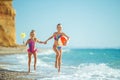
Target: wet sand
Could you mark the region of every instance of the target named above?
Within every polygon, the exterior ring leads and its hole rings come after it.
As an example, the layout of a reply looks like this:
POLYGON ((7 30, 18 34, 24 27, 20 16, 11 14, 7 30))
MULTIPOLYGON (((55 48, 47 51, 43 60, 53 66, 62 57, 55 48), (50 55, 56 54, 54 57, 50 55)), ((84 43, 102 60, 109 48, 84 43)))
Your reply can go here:
POLYGON ((32 79, 25 77, 28 75, 30 75, 26 72, 13 71, 1 68, 0 69, 0 80, 32 80, 32 79))
MULTIPOLYGON (((4 66, 0 66, 0 80, 33 80, 35 79, 30 79, 30 74, 28 72, 20 71, 16 71, 12 70, 14 71, 10 70, 7 70, 4 66)), ((4 55, 9 55, 18 54, 22 54, 27 53, 27 48, 24 46, 20 46, 22 47, 0 47, 0 56, 4 57, 4 55)), ((0 65, 9 64, 8 62, 0 62, 0 65)), ((42 52, 50 49, 40 49, 41 53, 42 52)))

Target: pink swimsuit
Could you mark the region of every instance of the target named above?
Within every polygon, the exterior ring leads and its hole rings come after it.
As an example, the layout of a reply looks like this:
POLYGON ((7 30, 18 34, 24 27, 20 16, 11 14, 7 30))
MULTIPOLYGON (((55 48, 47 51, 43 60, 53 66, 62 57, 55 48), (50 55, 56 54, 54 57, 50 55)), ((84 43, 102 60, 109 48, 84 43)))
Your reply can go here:
POLYGON ((35 47, 35 41, 31 39, 29 41, 29 47, 28 51, 27 49, 28 53, 33 53, 37 52, 37 49, 35 47))

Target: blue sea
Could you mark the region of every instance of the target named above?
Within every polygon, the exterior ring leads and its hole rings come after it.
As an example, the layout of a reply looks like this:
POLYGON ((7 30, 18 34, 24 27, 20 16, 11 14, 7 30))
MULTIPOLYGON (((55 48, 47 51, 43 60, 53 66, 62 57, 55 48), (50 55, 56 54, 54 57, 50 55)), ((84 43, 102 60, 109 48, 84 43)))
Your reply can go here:
MULTIPOLYGON (((37 64, 37 69, 35 72, 33 69, 33 64, 34 60, 32 55, 31 73, 28 75, 22 77, 26 77, 35 80, 120 80, 120 49, 63 49, 62 60, 61 72, 62 73, 58 74, 57 70, 54 66, 55 58, 55 54, 52 49, 49 49, 45 50, 39 50, 37 64)), ((23 53, 25 54, 17 54, 0 56, 0 63, 7 63, 0 65, 0 66, 4 67, 7 69, 17 71, 23 71, 27 72, 27 59, 28 61, 27 53, 23 53)))

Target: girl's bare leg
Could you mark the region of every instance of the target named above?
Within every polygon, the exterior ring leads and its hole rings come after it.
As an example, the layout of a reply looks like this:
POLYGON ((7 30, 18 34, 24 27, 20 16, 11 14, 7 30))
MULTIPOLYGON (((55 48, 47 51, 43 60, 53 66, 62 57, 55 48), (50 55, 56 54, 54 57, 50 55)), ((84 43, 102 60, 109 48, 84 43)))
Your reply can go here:
POLYGON ((36 66, 37 60, 37 53, 35 53, 33 54, 34 58, 34 70, 36 70, 36 66))
POLYGON ((54 52, 55 50, 56 56, 55 67, 56 68, 58 68, 58 61, 59 53, 57 49, 55 48, 57 47, 53 47, 54 52))
POLYGON ((62 50, 60 49, 59 51, 60 55, 59 53, 58 64, 58 72, 60 72, 61 64, 61 60, 62 54, 62 50))
POLYGON ((28 72, 30 72, 30 69, 31 57, 32 54, 30 53, 28 53, 28 72))

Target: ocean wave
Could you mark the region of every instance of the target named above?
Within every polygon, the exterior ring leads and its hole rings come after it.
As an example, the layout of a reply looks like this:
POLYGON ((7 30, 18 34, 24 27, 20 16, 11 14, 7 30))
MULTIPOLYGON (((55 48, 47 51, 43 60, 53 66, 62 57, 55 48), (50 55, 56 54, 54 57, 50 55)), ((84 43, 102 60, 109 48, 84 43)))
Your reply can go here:
POLYGON ((120 70, 118 69, 114 69, 110 67, 103 63, 104 64, 100 63, 102 64, 96 64, 90 63, 92 64, 80 64, 77 68, 76 72, 74 73, 74 77, 77 77, 82 80, 116 80, 120 79, 120 75, 118 74, 120 74, 120 70))
MULTIPOLYGON (((37 74, 29 75, 27 76, 30 77, 30 75, 33 79, 42 80, 120 80, 120 68, 116 68, 112 67, 113 66, 119 65, 119 58, 115 59, 113 55, 109 55, 105 52, 103 53, 105 56, 100 56, 100 59, 106 59, 106 56, 109 57, 109 56, 111 57, 106 60, 110 60, 111 58, 116 60, 116 62, 112 61, 110 61, 110 64, 102 62, 102 61, 98 63, 97 61, 93 63, 92 62, 86 63, 85 62, 81 63, 81 60, 86 60, 86 62, 90 60, 91 59, 93 59, 93 61, 97 60, 97 59, 89 58, 90 55, 90 57, 93 55, 97 56, 96 55, 96 53, 92 51, 85 52, 88 54, 83 56, 88 56, 88 57, 82 59, 79 61, 80 56, 81 56, 86 53, 80 52, 78 51, 79 54, 76 54, 77 57, 73 58, 74 53, 75 52, 69 49, 63 49, 63 54, 65 54, 67 55, 63 55, 63 60, 63 64, 61 66, 61 73, 62 74, 58 75, 57 70, 54 66, 55 62, 54 64, 55 56, 54 51, 51 49, 47 49, 38 53, 37 66, 37 74), (66 54, 66 53, 70 53, 70 55, 66 54), (74 64, 78 63, 77 64, 77 65, 74 64), (69 57, 71 58, 66 58, 69 57), (53 53, 54 55, 52 55, 53 53), (109 65, 113 65, 111 66, 109 65), (74 62, 71 62, 72 61, 74 62)), ((28 59, 27 54, 19 54, 15 55, 10 55, 2 57, 0 57, 2 63, 7 61, 8 62, 13 64, 5 65, 0 65, 3 66, 8 67, 8 69, 12 70, 16 70, 27 71, 28 66, 27 63, 28 59)), ((32 71, 33 71, 34 59, 32 55, 31 70, 32 71)))
POLYGON ((27 56, 28 55, 22 55, 24 54, 20 55, 16 55, 17 63, 22 65, 26 64, 28 59, 27 56))
POLYGON ((64 53, 68 53, 72 50, 70 49, 63 49, 62 52, 64 53))
POLYGON ((40 49, 38 55, 49 55, 54 54, 54 51, 51 49, 42 49, 41 51, 40 49))
MULTIPOLYGON (((42 49, 41 51, 40 49, 38 55, 51 55, 56 53, 52 50, 54 49, 42 49)), ((65 53, 69 53, 70 51, 70 49, 63 49, 62 52, 65 53)))
POLYGON ((46 62, 41 60, 42 59, 38 59, 37 62, 37 66, 44 67, 52 67, 52 65, 46 62))
MULTIPOLYGON (((61 67, 64 68, 62 70, 64 71, 61 71, 65 73, 64 74, 60 74, 62 75, 58 77, 58 80, 60 79, 61 80, 120 80, 120 74, 119 76, 120 72, 120 69, 115 69, 110 67, 106 64, 102 63, 101 64, 89 63, 90 64, 85 63, 83 64, 78 65, 80 66, 65 66, 61 67)), ((54 79, 47 79, 50 80, 56 80, 54 79)))
POLYGON ((91 55, 94 55, 94 53, 92 52, 88 53, 91 55))

